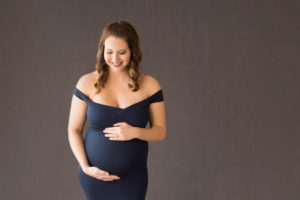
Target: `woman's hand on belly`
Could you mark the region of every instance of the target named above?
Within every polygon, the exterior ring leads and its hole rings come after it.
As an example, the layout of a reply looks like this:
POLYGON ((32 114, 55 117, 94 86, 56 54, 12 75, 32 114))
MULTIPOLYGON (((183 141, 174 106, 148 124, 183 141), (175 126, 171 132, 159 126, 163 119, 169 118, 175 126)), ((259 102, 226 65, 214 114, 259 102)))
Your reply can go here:
POLYGON ((111 175, 107 172, 98 168, 99 167, 92 166, 90 166, 83 169, 84 173, 97 179, 105 181, 111 181, 120 179, 120 177, 115 175, 111 175))
POLYGON ((133 126, 132 126, 126 122, 120 122, 114 124, 114 127, 108 127, 103 130, 104 133, 106 133, 104 136, 111 140, 125 141, 133 139, 137 137, 137 128, 133 126))

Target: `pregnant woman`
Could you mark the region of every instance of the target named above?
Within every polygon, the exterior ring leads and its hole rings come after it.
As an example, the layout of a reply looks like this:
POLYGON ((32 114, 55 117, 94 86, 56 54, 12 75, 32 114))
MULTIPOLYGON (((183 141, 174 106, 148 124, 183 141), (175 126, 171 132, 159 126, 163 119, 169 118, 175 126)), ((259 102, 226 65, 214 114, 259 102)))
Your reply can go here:
POLYGON ((163 93, 159 83, 154 77, 142 73, 139 66, 142 56, 138 34, 132 25, 125 21, 115 21, 106 25, 103 30, 99 41, 95 71, 82 75, 78 80, 73 92, 68 125, 68 136, 71 148, 78 162, 78 178, 87 200, 145 200, 148 182, 148 171, 147 167, 148 141, 160 141, 164 139, 166 134, 166 125, 163 93), (82 136, 83 128, 87 118, 90 125, 84 138, 82 136), (151 128, 145 128, 149 121, 151 128))

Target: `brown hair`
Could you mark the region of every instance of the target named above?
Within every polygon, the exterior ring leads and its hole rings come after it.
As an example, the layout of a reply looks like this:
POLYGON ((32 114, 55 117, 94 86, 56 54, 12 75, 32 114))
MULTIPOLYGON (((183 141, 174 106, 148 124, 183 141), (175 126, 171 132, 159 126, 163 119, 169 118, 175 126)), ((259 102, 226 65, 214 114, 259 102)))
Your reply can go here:
POLYGON ((138 34, 133 26, 129 23, 125 21, 121 21, 117 20, 110 23, 105 26, 101 34, 98 45, 98 50, 96 56, 96 63, 95 68, 99 75, 98 79, 94 85, 97 90, 96 94, 101 91, 101 88, 104 88, 108 75, 108 66, 104 59, 104 43, 106 39, 110 36, 114 36, 123 38, 127 43, 131 53, 130 60, 129 64, 125 67, 130 79, 128 86, 132 91, 136 91, 139 89, 138 80, 140 75, 143 74, 140 69, 139 64, 142 58, 142 53, 140 47, 140 42, 138 34))

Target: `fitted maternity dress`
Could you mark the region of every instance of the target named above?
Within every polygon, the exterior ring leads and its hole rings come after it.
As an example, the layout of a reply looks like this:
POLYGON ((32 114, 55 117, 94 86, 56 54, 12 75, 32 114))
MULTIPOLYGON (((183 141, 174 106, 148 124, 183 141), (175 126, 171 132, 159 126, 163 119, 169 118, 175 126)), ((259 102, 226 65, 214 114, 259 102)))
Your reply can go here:
POLYGON ((107 127, 113 127, 113 124, 119 122, 126 122, 132 126, 145 128, 149 120, 149 104, 156 102, 164 101, 162 88, 147 98, 131 105, 125 108, 120 108, 102 104, 93 101, 75 86, 73 94, 87 104, 87 118, 90 124, 84 139, 84 144, 86 153, 90 166, 95 166, 113 175, 119 176, 120 180, 108 181, 103 181, 90 176, 84 173, 78 163, 78 178, 87 200, 145 200, 148 183, 148 171, 147 166, 148 146, 148 142, 137 138, 126 141, 113 141, 104 136, 103 130, 107 127))

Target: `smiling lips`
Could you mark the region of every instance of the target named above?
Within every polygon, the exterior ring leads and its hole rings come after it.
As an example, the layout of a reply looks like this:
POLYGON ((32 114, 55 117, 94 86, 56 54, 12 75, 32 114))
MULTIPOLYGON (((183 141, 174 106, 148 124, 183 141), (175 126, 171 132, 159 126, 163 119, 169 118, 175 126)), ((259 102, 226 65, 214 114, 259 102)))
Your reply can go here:
POLYGON ((123 63, 121 62, 117 64, 113 63, 112 64, 117 67, 118 66, 119 66, 123 63))

